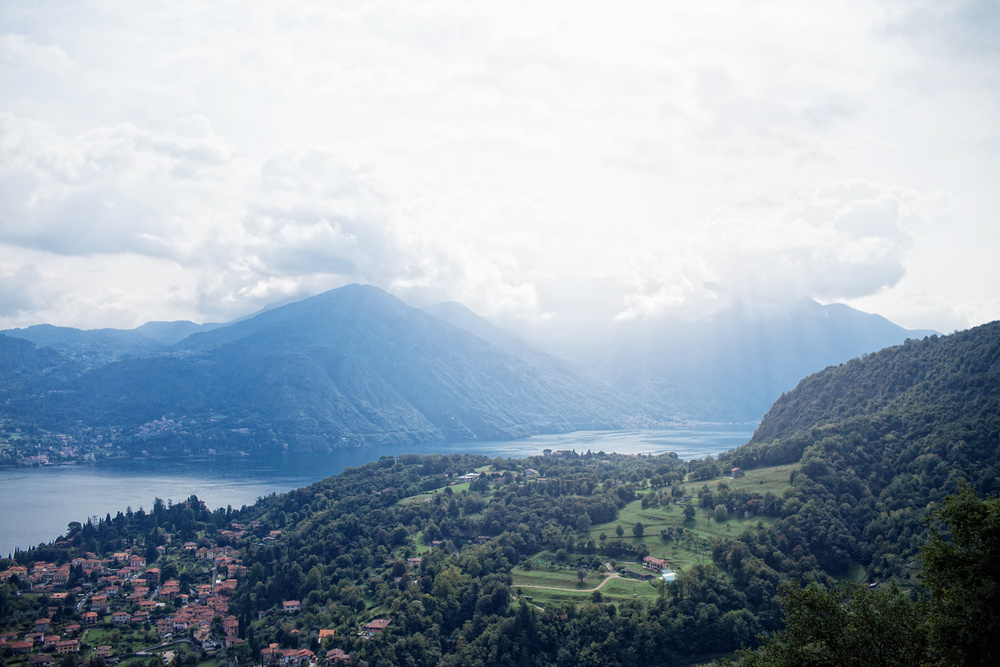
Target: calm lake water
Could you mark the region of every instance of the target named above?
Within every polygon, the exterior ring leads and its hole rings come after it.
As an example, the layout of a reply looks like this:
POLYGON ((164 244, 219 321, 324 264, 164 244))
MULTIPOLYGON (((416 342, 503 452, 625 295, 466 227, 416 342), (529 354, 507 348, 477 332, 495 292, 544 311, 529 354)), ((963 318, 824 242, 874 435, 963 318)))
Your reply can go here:
POLYGON ((318 455, 291 455, 271 457, 221 457, 117 461, 94 464, 32 468, 0 469, 0 555, 52 540, 64 533, 69 522, 141 507, 150 509, 156 497, 180 502, 194 493, 212 509, 231 505, 236 508, 274 492, 279 493, 305 486, 351 466, 358 467, 384 455, 471 453, 518 458, 542 453, 543 449, 655 454, 673 452, 685 460, 714 455, 745 443, 752 434, 752 427, 701 426, 658 430, 590 432, 535 436, 524 440, 456 443, 353 449, 318 455))

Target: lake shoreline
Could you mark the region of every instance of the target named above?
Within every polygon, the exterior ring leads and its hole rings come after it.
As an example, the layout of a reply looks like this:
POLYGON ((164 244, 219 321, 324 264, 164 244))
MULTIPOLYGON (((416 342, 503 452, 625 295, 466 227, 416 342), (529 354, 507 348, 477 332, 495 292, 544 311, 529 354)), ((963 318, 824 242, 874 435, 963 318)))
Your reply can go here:
POLYGON ((68 523, 142 507, 149 508, 156 497, 178 503, 195 494, 211 508, 252 504, 260 497, 304 487, 351 467, 359 467, 387 455, 481 453, 488 456, 519 459, 542 454, 544 449, 585 451, 628 454, 660 454, 673 451, 685 461, 713 456, 745 443, 753 433, 751 428, 712 426, 647 430, 593 431, 541 435, 510 441, 437 443, 429 445, 378 446, 337 450, 321 454, 284 452, 263 456, 211 455, 203 454, 164 458, 117 458, 72 465, 25 466, 0 469, 0 516, 5 517, 0 527, 0 556, 53 540, 65 531, 68 523))

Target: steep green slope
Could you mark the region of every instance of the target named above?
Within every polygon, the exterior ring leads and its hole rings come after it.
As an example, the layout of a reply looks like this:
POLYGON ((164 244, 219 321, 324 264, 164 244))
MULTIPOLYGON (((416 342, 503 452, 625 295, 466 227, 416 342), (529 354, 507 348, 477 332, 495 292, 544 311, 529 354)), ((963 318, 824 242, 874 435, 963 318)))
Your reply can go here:
POLYGON ((933 456, 950 468, 961 467, 968 474, 983 478, 983 491, 994 492, 1000 490, 995 474, 992 481, 987 473, 997 462, 1000 428, 1000 321, 944 337, 930 337, 881 351, 807 377, 795 389, 777 400, 764 418, 749 443, 734 453, 732 461, 744 467, 797 460, 806 448, 835 436, 861 438, 865 457, 880 457, 881 467, 871 460, 861 464, 867 469, 899 470, 918 456, 933 456))
POLYGON ((747 469, 780 463, 801 462, 783 506, 784 520, 775 524, 775 530, 794 536, 804 553, 813 555, 827 570, 846 572, 852 562, 861 564, 875 577, 902 576, 914 573, 919 549, 927 535, 925 519, 942 497, 957 492, 956 478, 967 479, 981 494, 1000 492, 1000 323, 993 323, 948 336, 914 341, 824 371, 803 380, 796 389, 777 401, 749 443, 725 455, 723 464, 747 469))

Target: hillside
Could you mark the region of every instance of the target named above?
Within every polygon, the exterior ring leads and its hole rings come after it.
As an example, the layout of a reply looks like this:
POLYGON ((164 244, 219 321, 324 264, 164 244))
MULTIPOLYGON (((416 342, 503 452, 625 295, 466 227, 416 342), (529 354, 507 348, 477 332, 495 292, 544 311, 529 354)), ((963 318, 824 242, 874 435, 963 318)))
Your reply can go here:
POLYGON ((79 372, 78 366, 54 350, 47 348, 39 348, 28 341, 0 334, 0 395, 22 391, 37 382, 39 378, 46 378, 51 382, 63 381, 79 372))
POLYGON ((187 337, 162 354, 108 364, 81 374, 56 392, 42 380, 31 397, 15 396, 8 407, 13 413, 62 426, 81 420, 84 425, 124 428, 125 435, 166 416, 177 423, 164 433, 143 436, 142 448, 151 451, 162 447, 268 449, 318 450, 341 446, 443 440, 512 438, 543 432, 619 427, 643 413, 640 406, 597 382, 580 377, 558 362, 518 357, 424 312, 409 307, 380 289, 353 285, 260 313, 255 317, 187 337))
POLYGON ((749 442, 723 456, 721 466, 749 469, 788 462, 801 465, 785 505, 797 511, 788 514, 786 530, 795 525, 821 563, 831 571, 845 570, 855 561, 876 577, 907 576, 915 570, 915 558, 927 534, 926 517, 945 496, 958 492, 957 479, 968 480, 979 494, 1000 494, 1000 321, 950 335, 908 342, 807 377, 793 390, 776 401, 749 442))
MULTIPOLYGON (((208 565, 187 549, 227 546, 222 562, 232 568, 224 624, 207 629, 221 639, 229 627, 225 656, 245 660, 309 651, 320 659, 346 655, 358 664, 467 665, 684 665, 755 645, 761 633, 774 633, 761 652, 738 657, 747 665, 821 664, 996 664, 994 611, 1000 599, 996 562, 1000 554, 1000 500, 978 497, 996 488, 1000 459, 1000 322, 952 335, 909 342, 810 376, 775 404, 752 441, 720 458, 684 462, 674 455, 638 456, 570 451, 518 460, 467 454, 386 457, 292 492, 260 498, 252 508, 208 510, 195 499, 74 525, 55 544, 15 554, 15 563, 67 562, 90 551, 105 559, 130 546, 191 585, 204 578, 208 565), (910 600, 910 593, 931 593, 929 602, 910 600)), ((304 313, 274 311, 269 318, 223 334, 198 336, 186 353, 192 358, 264 336, 297 336, 283 322, 303 322, 304 313)), ((379 307, 381 296, 350 289, 298 307, 314 314, 358 300, 372 310, 348 309, 367 326, 391 327, 393 319, 430 316, 379 307)), ((8 623, 32 629, 27 602, 8 594, 8 623)), ((152 645, 151 627, 131 623, 133 641, 152 645)))
MULTIPOLYGON (((996 462, 1000 421, 1000 321, 947 336, 933 336, 886 349, 806 377, 793 390, 781 396, 764 417, 749 443, 733 453, 733 461, 748 468, 760 463, 785 463, 799 458, 805 448, 837 435, 855 434, 864 436, 869 450, 893 458, 884 465, 903 465, 913 453, 934 456, 949 465, 977 463, 983 467, 996 462)), ((1000 492, 996 475, 992 485, 984 471, 982 491, 1000 492)))
POLYGON ((0 332, 5 335, 29 341, 41 348, 50 348, 88 368, 98 367, 120 360, 152 355, 161 352, 165 349, 165 344, 144 335, 138 330, 104 329, 86 330, 42 324, 20 329, 11 329, 0 332))

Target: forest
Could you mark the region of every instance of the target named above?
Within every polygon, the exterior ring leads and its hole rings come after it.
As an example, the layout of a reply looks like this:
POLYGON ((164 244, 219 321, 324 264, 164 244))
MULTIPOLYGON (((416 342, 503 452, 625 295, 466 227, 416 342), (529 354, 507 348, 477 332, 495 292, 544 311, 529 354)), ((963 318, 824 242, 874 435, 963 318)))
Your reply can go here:
MULTIPOLYGON (((212 660, 268 662, 279 651, 308 651, 316 660, 364 665, 679 665, 731 659, 746 665, 839 664, 883 664, 997 664, 991 644, 999 606, 1000 514, 995 494, 1000 462, 1000 336, 996 323, 954 335, 909 342, 811 376, 777 402, 749 443, 716 459, 684 461, 674 455, 638 456, 570 451, 513 460, 462 454, 388 457, 291 492, 259 499, 252 507, 209 510, 196 501, 107 517, 96 524, 73 525, 51 545, 18 553, 0 569, 132 550, 164 568, 173 565, 182 584, 194 586, 206 568, 174 557, 178 543, 232 547, 245 567, 228 598, 236 641, 212 660), (671 574, 646 575, 647 556, 667 562, 671 574)), ((27 627, 29 616, 8 578, 0 611, 4 628, 27 627)))

